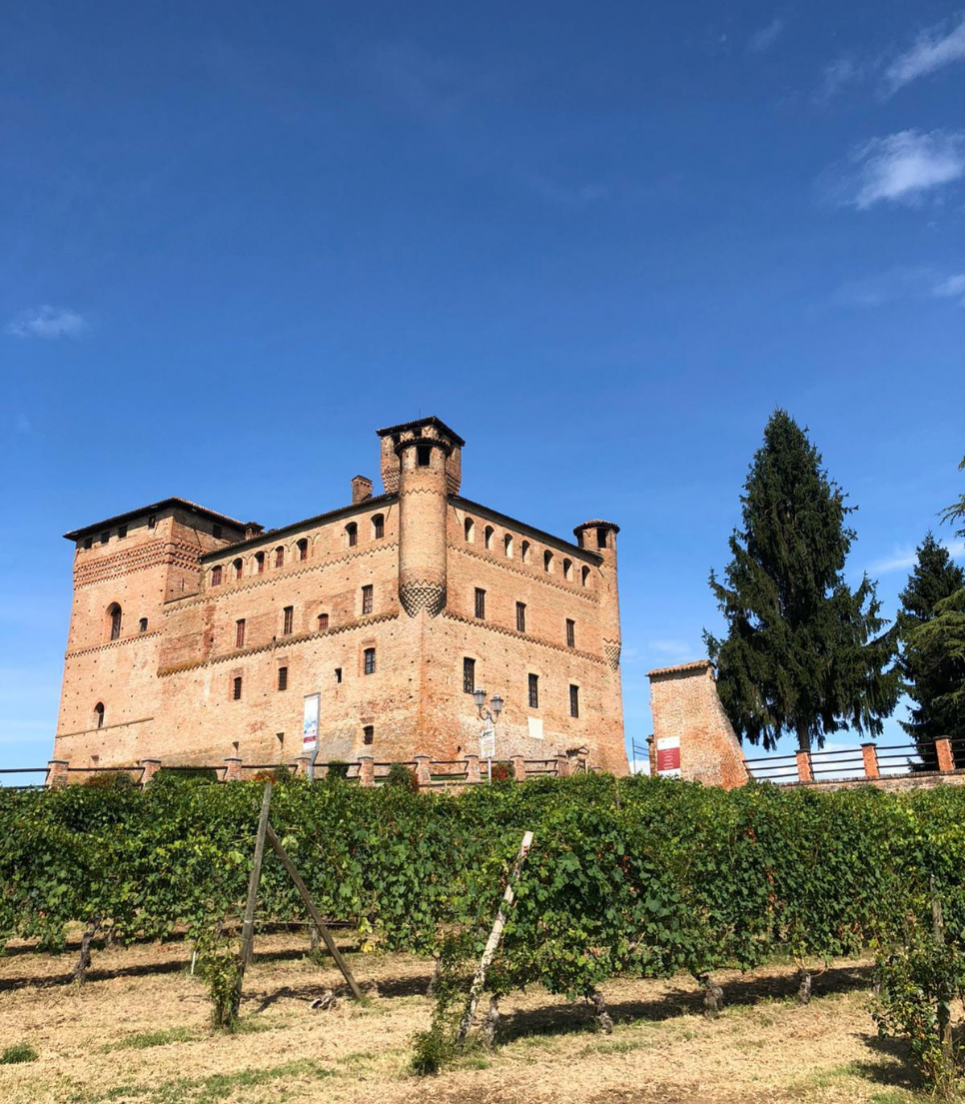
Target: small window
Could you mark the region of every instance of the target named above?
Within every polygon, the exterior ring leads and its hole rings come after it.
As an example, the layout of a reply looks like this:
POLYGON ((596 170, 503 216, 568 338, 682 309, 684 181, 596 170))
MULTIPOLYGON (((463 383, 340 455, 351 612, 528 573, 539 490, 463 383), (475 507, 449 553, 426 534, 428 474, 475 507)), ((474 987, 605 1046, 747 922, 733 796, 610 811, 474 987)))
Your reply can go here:
POLYGON ((307 539, 303 538, 298 541, 296 546, 297 550, 297 557, 300 562, 306 561, 308 557, 308 543, 307 539))
POLYGON ((118 539, 125 539, 128 534, 128 527, 126 524, 118 527, 118 539))
POLYGON ((321 632, 327 631, 329 624, 329 613, 320 613, 317 619, 318 631, 321 632))
POLYGON ((607 548, 607 530, 602 527, 598 527, 596 531, 597 537, 597 548, 607 548))
POLYGON ((552 551, 546 550, 543 557, 544 571, 548 573, 551 573, 553 569, 553 556, 552 551))
POLYGON ((539 694, 538 690, 539 678, 536 674, 530 673, 528 676, 528 700, 530 708, 535 709, 539 708, 539 694))
POLYGON ((521 558, 524 563, 530 563, 530 542, 523 540, 521 544, 521 558))
POLYGON ((366 585, 362 587, 362 615, 373 613, 373 585, 366 585))
POLYGON ((485 618, 485 611, 486 591, 480 588, 476 588, 474 606, 475 617, 481 619, 485 618))
POLYGON ((213 527, 212 532, 214 539, 222 539, 223 530, 221 525, 215 524, 213 527))
POLYGON ((492 538, 494 534, 494 530, 492 526, 486 526, 484 533, 484 546, 486 550, 490 550, 492 545, 492 538))
POLYGON ((372 519, 373 539, 379 540, 384 538, 384 516, 380 514, 376 514, 372 519))
POLYGON ((417 456, 417 467, 429 467, 431 462, 431 447, 427 445, 421 445, 416 448, 417 456))
POLYGON ((93 537, 89 536, 85 538, 83 546, 85 550, 91 549, 93 544, 93 537))
POLYGON ((104 724, 105 710, 104 704, 102 702, 98 702, 94 708, 94 712, 95 726, 98 728, 102 728, 104 724))
POLYGON ((584 589, 588 584, 590 570, 588 566, 583 566, 581 570, 581 582, 584 589))
POLYGON ((264 572, 265 566, 265 552, 258 552, 255 556, 255 564, 256 574, 260 575, 264 572))
POLYGON ((243 561, 240 557, 233 561, 233 566, 234 576, 236 580, 240 580, 243 576, 243 561))
POLYGON ((349 524, 345 527, 345 531, 347 538, 348 547, 353 547, 357 546, 358 540, 358 528, 355 522, 349 524))
POLYGON ((290 635, 293 630, 293 606, 283 608, 283 635, 290 635))
POLYGON ((572 561, 568 558, 563 560, 563 572, 565 580, 572 580, 572 561))
POLYGON ((284 564, 284 546, 280 546, 275 549, 274 564, 275 568, 281 568, 284 564))
POLYGON ((363 671, 366 676, 375 673, 376 665, 376 652, 374 647, 364 649, 363 658, 363 671))
POLYGON ((232 681, 232 699, 236 701, 242 698, 242 676, 235 676, 232 681))
POLYGON ((526 604, 521 602, 516 602, 516 628, 518 632, 524 633, 526 630, 526 604))
POLYGON ((147 631, 148 627, 148 618, 141 618, 139 621, 139 632, 143 633, 147 631))
POLYGON ((103 546, 108 543, 110 538, 110 531, 106 531, 101 533, 100 538, 100 542, 103 546))
POLYGON ((341 684, 343 680, 342 668, 336 668, 334 673, 335 675, 335 680, 337 684, 341 684))
POLYGON ((277 687, 278 691, 286 691, 288 687, 288 666, 281 666, 278 668, 277 681, 277 687))
POLYGON ((363 727, 363 743, 366 745, 372 745, 374 741, 374 726, 368 725, 363 727))
POLYGON ((566 621, 566 643, 568 647, 573 648, 575 647, 575 621, 568 619, 566 621))
POLYGON ((463 688, 465 693, 469 694, 473 694, 475 689, 475 660, 466 656, 463 661, 463 688))
POLYGON ((212 568, 211 581, 211 585, 214 587, 220 586, 222 582, 222 568, 220 565, 212 568))
POLYGON ((575 685, 570 685, 569 690, 569 700, 570 716, 574 718, 579 718, 579 687, 575 685))
POLYGON ((122 611, 120 606, 116 603, 109 607, 108 611, 110 619, 110 640, 118 640, 121 634, 122 620, 122 611))
POLYGON ((157 519, 155 514, 153 514, 148 517, 147 525, 148 529, 154 529, 156 526, 157 519))
POLYGON ((511 535, 505 534, 503 541, 504 553, 507 558, 513 558, 513 539, 511 535))
POLYGON ((245 619, 240 619, 236 621, 236 635, 235 644, 236 648, 240 648, 244 646, 245 640, 245 635, 246 623, 245 619))
POLYGON ((470 518, 466 518, 464 524, 464 534, 466 542, 474 542, 474 521, 470 518))

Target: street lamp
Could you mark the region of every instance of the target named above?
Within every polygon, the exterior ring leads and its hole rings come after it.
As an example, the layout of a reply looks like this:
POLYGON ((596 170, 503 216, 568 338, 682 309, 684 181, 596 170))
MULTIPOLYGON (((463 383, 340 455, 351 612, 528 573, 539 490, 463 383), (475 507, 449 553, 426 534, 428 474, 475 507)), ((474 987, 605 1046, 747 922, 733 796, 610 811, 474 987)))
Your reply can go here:
POLYGON ((491 698, 487 707, 485 689, 478 688, 472 692, 474 701, 476 706, 479 719, 487 722, 487 727, 482 734, 480 754, 487 759, 487 768, 488 782, 492 782, 492 760, 495 753, 495 726, 503 709, 504 702, 501 696, 497 693, 491 698))

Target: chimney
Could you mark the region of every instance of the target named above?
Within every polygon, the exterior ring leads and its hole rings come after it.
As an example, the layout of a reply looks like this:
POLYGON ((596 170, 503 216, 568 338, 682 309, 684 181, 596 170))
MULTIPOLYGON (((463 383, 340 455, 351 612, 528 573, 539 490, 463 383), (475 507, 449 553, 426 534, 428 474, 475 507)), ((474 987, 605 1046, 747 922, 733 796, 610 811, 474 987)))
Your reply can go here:
POLYGON ((359 475, 351 479, 352 495, 352 503, 355 504, 362 502, 372 497, 373 483, 369 478, 359 475))
POLYGON ((263 526, 256 522, 249 522, 245 524, 245 539, 249 540, 257 536, 263 532, 263 526))

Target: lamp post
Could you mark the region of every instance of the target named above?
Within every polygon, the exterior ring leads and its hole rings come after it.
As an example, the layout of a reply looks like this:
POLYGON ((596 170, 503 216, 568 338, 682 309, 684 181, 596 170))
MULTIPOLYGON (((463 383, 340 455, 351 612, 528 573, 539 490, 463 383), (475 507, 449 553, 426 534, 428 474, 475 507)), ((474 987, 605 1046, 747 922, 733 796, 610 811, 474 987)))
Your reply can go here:
POLYGON ((490 784, 492 780, 492 762, 495 752, 495 726, 502 711, 504 704, 502 697, 497 693, 490 699, 488 707, 486 701, 486 690, 477 688, 473 693, 473 698, 476 706, 479 719, 487 722, 487 727, 482 733, 480 753, 487 759, 487 777, 490 784))

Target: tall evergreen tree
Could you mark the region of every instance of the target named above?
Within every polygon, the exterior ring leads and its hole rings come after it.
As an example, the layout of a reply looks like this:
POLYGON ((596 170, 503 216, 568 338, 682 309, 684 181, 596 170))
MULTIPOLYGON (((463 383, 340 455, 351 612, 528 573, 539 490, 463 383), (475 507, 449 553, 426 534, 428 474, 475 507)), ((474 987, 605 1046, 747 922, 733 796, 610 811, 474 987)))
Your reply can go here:
MULTIPOLYGON (((960 521, 965 522, 965 493, 963 493, 957 502, 946 508, 942 513, 942 520, 950 522, 960 521)), ((965 538, 965 526, 961 529, 957 530, 957 535, 965 538)), ((965 471, 965 459, 964 457, 959 465, 959 470, 965 471)))
POLYGON ((741 498, 743 525, 730 536, 731 562, 725 570, 726 586, 711 571, 710 584, 729 628, 725 640, 704 633, 710 657, 718 666, 718 694, 738 734, 771 750, 782 733, 794 733, 802 750, 822 746, 826 735, 848 727, 877 736, 898 700, 899 675, 891 664, 896 648, 894 629, 886 631, 874 583, 866 574, 854 592, 845 583, 843 569, 856 533, 844 523, 854 508, 846 505, 844 494, 821 467, 821 457, 804 432, 784 410, 776 410, 765 428, 763 445, 754 456, 741 498))
POLYGON ((929 532, 917 550, 917 560, 907 585, 900 595, 901 605, 897 621, 901 645, 898 667, 902 677, 904 691, 915 703, 909 711, 910 721, 900 723, 903 729, 917 743, 925 766, 935 766, 934 739, 945 736, 965 736, 965 710, 955 705, 955 693, 965 681, 965 667, 953 651, 943 647, 948 641, 947 633, 931 631, 921 634, 920 629, 943 617, 947 629, 955 619, 955 610, 947 605, 947 600, 965 588, 965 571, 954 563, 949 553, 929 532))

